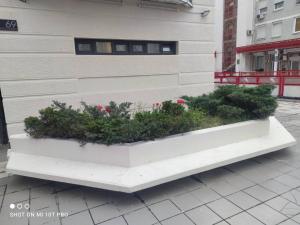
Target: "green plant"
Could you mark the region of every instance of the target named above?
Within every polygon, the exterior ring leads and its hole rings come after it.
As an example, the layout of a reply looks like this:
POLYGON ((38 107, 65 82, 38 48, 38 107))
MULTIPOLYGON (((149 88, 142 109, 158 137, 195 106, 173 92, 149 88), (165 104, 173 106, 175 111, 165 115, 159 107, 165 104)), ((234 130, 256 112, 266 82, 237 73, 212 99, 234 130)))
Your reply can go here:
POLYGON ((180 105, 181 104, 174 103, 171 101, 166 101, 164 102, 163 102, 161 107, 160 110, 162 112, 170 115, 177 116, 181 115, 183 114, 185 110, 184 106, 180 105))
POLYGON ((191 97, 185 96, 181 97, 186 100, 190 108, 203 110, 212 116, 218 116, 222 118, 227 121, 231 119, 233 121, 241 121, 249 119, 264 119, 271 115, 276 111, 277 105, 276 98, 272 97, 271 94, 274 87, 270 85, 264 85, 252 88, 253 87, 243 87, 230 85, 228 86, 222 86, 217 89, 212 93, 208 95, 204 95, 196 97, 191 97))
POLYGON ((72 108, 64 103, 54 101, 50 107, 40 110, 38 117, 29 117, 25 119, 25 131, 32 136, 36 138, 49 137, 66 139, 71 138, 79 140, 81 142, 89 142, 107 144, 129 143, 141 141, 146 141, 195 130, 206 128, 252 119, 263 119, 274 113, 277 106, 276 99, 270 95, 274 87, 268 86, 262 86, 254 88, 250 88, 233 86, 225 86, 219 88, 211 94, 194 97, 185 96, 176 103, 169 101, 154 104, 153 110, 146 111, 140 109, 131 114, 131 103, 126 102, 119 104, 111 102, 106 106, 99 105, 95 106, 82 103, 82 110, 72 108))
POLYGON ((133 104, 129 102, 125 102, 120 104, 119 105, 112 101, 108 104, 110 105, 104 106, 100 105, 94 106, 89 105, 84 102, 81 102, 82 105, 84 109, 83 108, 83 112, 87 113, 93 117, 95 118, 108 116, 117 118, 119 117, 129 119, 130 117, 130 106, 133 104))

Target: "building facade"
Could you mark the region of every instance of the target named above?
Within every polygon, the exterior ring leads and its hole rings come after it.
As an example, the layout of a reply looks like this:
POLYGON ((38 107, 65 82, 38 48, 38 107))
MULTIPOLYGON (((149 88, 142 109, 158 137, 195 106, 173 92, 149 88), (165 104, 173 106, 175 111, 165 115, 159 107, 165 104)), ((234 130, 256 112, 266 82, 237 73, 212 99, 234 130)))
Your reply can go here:
POLYGON ((237 65, 238 71, 250 71, 267 72, 293 70, 300 70, 300 0, 255 0, 249 1, 243 0, 239 0, 239 5, 246 4, 248 8, 244 7, 238 7, 238 26, 237 57, 237 65))
POLYGON ((141 0, 23 0, 0 0, 0 86, 2 95, 7 127, 10 134, 23 132, 23 121, 25 117, 37 114, 38 110, 47 106, 54 100, 65 102, 77 106, 83 101, 92 104, 105 104, 112 100, 119 102, 123 101, 142 102, 148 104, 167 99, 173 99, 185 94, 190 95, 197 95, 211 91, 214 87, 213 80, 214 65, 215 39, 214 1, 208 0, 194 0, 192 4, 188 1, 175 0, 158 2, 141 0))
POLYGON ((223 28, 224 26, 223 37, 223 71, 234 71, 235 69, 236 55, 236 47, 237 25, 237 15, 238 1, 236 0, 225 0, 224 3, 224 21, 223 28))

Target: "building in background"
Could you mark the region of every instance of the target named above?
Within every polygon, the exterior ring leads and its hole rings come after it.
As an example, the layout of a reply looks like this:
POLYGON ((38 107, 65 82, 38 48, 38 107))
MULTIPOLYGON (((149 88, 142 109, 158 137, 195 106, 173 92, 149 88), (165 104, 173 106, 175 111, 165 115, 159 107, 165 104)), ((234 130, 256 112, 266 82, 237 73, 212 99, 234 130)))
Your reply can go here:
POLYGON ((264 72, 294 70, 300 70, 300 0, 239 0, 238 17, 238 26, 237 59, 238 71, 257 71, 264 72))
POLYGON ((225 3, 224 30, 224 49, 223 68, 222 72, 216 71, 216 83, 229 84, 257 85, 267 83, 273 84, 277 87, 274 93, 279 96, 294 97, 300 97, 300 0, 237 0, 237 7, 236 32, 234 32, 234 26, 229 23, 230 19, 227 19, 226 8, 230 7, 225 3), (230 55, 231 47, 226 45, 228 43, 232 44, 236 42, 236 57, 234 65, 230 66, 233 70, 226 68, 231 60, 230 55))

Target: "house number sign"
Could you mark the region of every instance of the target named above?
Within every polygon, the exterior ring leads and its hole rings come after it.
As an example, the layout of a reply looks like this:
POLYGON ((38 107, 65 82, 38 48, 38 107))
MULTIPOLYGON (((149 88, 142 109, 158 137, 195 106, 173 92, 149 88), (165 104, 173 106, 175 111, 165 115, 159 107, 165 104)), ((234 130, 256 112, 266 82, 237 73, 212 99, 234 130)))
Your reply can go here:
POLYGON ((0 31, 18 31, 18 27, 17 22, 16 20, 12 20, 0 19, 0 31))

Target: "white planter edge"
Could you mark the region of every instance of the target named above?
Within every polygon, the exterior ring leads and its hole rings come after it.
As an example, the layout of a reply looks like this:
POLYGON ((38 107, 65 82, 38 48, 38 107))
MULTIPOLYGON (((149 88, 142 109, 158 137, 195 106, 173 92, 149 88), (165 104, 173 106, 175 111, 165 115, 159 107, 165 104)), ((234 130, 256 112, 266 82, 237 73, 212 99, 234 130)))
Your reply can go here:
POLYGON ((77 141, 69 140, 45 139, 33 139, 23 134, 11 136, 12 150, 10 154, 7 166, 7 171, 16 174, 33 177, 106 189, 124 192, 133 192, 208 170, 257 156, 282 149, 296 144, 295 138, 273 117, 265 120, 250 121, 196 131, 148 142, 142 142, 130 144, 108 146, 95 144, 88 144, 81 148, 77 141))

